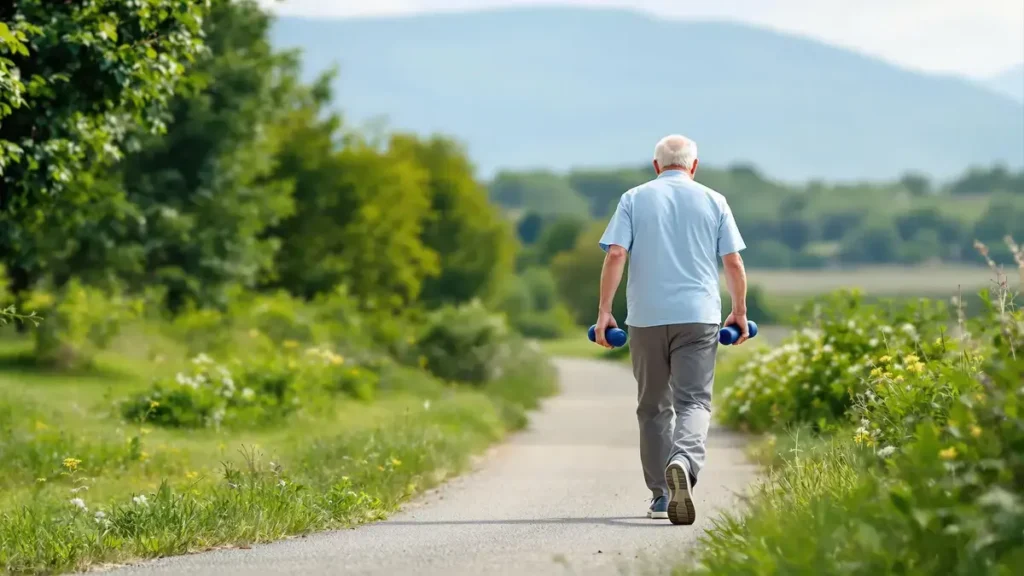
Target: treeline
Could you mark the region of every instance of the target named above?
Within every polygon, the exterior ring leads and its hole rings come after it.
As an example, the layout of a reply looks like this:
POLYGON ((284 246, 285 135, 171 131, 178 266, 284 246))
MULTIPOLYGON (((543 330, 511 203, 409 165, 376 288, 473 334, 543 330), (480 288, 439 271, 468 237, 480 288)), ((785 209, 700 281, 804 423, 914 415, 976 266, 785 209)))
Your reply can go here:
MULTIPOLYGON (((1012 172, 1000 167, 972 169, 951 183, 938 183, 911 173, 892 183, 829 184, 821 182, 792 185, 774 181, 750 166, 735 166, 726 170, 699 168, 696 179, 726 195, 749 246, 745 256, 749 266, 764 268, 817 268, 840 265, 875 264, 914 264, 932 261, 981 263, 972 247, 976 239, 993 246, 993 258, 1000 263, 1013 263, 1002 239, 1007 235, 1024 235, 1024 170, 1012 172)), ((581 232, 595 219, 604 224, 623 192, 654 177, 650 168, 606 170, 582 170, 561 174, 546 172, 500 172, 489 184, 490 197, 505 208, 516 223, 519 237, 538 261, 551 260, 558 251, 573 245, 569 231, 581 232)))
POLYGON ((138 4, 107 0, 88 6, 27 0, 0 9, 0 259, 15 299, 42 288, 57 293, 74 280, 109 291, 156 294, 172 314, 188 309, 224 308, 238 291, 278 291, 308 299, 331 293, 343 284, 365 309, 388 313, 491 297, 512 269, 516 242, 513 230, 490 203, 463 150, 448 138, 392 134, 374 138, 353 130, 331 108, 330 73, 310 83, 301 81, 299 53, 276 51, 267 39, 271 18, 253 1, 182 2, 159 0, 138 4))

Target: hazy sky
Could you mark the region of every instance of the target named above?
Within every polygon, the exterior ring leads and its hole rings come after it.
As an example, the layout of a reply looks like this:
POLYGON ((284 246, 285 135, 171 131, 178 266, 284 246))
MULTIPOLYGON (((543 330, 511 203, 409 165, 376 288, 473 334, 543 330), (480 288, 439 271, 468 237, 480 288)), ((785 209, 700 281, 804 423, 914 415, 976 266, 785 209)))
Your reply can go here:
POLYGON ((560 0, 261 0, 283 14, 342 16, 416 13, 491 7, 550 4, 617 7, 633 6, 666 17, 725 19, 736 20, 819 38, 827 42, 853 48, 904 66, 928 71, 953 73, 978 77, 991 75, 1024 61, 1024 0, 560 0))

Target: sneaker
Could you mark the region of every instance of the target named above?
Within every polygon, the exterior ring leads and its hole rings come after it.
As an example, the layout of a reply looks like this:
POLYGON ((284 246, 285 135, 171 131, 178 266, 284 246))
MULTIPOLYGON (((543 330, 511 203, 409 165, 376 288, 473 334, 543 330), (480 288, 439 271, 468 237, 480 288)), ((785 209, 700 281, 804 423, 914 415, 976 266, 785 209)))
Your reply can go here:
POLYGON ((647 514, 647 517, 653 519, 668 519, 668 498, 663 495, 653 499, 647 514))
POLYGON ((673 525, 693 525, 696 516, 694 506, 691 496, 691 485, 687 463, 683 460, 673 460, 667 467, 665 473, 670 492, 669 497, 667 516, 673 525))

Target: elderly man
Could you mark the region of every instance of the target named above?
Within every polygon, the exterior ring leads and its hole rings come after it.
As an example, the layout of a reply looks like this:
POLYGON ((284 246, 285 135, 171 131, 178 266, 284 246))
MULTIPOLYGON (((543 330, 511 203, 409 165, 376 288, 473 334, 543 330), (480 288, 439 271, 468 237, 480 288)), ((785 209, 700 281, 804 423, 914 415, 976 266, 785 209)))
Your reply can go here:
POLYGON ((648 516, 688 525, 696 520, 691 494, 705 461, 716 356, 721 320, 718 257, 722 258, 732 301, 732 310, 725 324, 738 326, 743 331, 737 345, 747 340, 746 277, 740 252, 745 246, 724 196, 692 180, 698 164, 696 143, 674 134, 661 140, 656 146, 653 165, 658 177, 623 194, 599 244, 606 253, 600 283, 600 300, 596 332, 596 342, 609 348, 604 331, 617 325, 612 313, 612 302, 619 286, 628 253, 631 257, 627 289, 628 325, 633 372, 637 382, 641 461, 646 483, 653 494, 648 516))

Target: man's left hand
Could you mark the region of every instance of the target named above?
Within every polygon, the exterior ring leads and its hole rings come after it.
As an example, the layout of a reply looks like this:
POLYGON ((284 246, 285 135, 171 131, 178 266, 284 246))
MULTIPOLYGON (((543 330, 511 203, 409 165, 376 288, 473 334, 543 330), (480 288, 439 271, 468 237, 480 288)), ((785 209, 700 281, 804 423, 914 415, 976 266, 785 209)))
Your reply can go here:
POLYGON ((597 344, 609 349, 614 348, 611 344, 607 342, 605 333, 608 328, 618 328, 617 324, 614 318, 610 312, 600 311, 597 319, 595 331, 595 339, 597 344))

